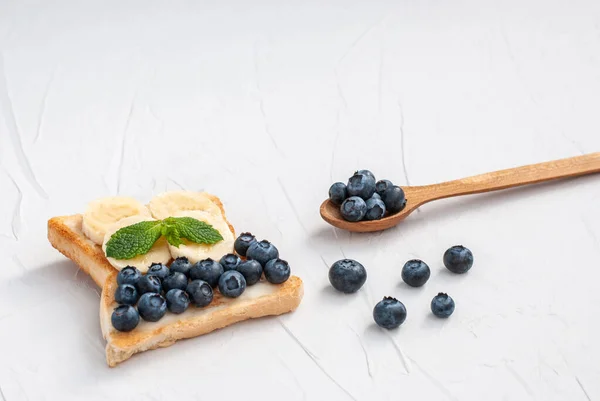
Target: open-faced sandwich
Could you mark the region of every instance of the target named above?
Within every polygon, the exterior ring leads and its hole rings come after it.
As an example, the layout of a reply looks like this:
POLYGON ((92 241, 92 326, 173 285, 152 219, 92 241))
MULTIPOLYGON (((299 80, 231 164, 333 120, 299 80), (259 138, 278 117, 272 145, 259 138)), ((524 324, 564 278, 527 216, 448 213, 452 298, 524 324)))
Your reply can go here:
POLYGON ((233 226, 227 221, 221 201, 214 195, 189 191, 165 192, 155 197, 146 205, 127 197, 109 197, 90 202, 85 213, 51 218, 48 223, 48 239, 54 247, 74 262, 101 287, 100 319, 103 335, 107 342, 106 355, 108 365, 112 367, 139 352, 171 345, 178 340, 198 336, 247 319, 286 313, 296 309, 304 295, 302 279, 291 275, 289 263, 279 258, 277 247, 267 241, 257 241, 251 233, 244 233, 236 238, 233 226))

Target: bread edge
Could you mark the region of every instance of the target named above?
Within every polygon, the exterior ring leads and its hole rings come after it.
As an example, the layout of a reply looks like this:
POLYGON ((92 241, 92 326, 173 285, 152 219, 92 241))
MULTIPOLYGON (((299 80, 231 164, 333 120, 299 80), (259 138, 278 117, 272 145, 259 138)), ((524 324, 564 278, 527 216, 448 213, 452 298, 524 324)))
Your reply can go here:
POLYGON ((53 217, 48 222, 48 240, 52 246, 65 256, 77 264, 79 268, 89 275, 100 288, 102 288, 108 277, 116 270, 108 261, 98 245, 93 242, 83 235, 74 231, 70 225, 82 225, 82 215, 78 214, 75 215, 53 217))

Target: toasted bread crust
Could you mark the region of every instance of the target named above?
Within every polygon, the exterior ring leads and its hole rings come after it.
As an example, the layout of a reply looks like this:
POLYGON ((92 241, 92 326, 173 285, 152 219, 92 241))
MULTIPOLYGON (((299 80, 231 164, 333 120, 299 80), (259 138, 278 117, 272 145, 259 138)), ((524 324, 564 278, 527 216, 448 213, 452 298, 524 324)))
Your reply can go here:
POLYGON ((77 264, 83 271, 90 275, 97 285, 102 288, 107 279, 115 270, 110 264, 102 251, 101 247, 90 240, 84 235, 81 228, 82 224, 82 215, 78 214, 77 215, 54 217, 48 221, 48 238, 53 247, 77 264))
MULTIPOLYGON (((303 296, 303 284, 301 279, 293 276, 286 282, 280 285, 275 285, 264 282, 257 283, 254 287, 267 291, 253 296, 243 296, 235 300, 224 298, 217 291, 213 301, 209 306, 188 312, 175 318, 165 319, 147 326, 145 330, 135 330, 125 333, 116 331, 112 326, 110 320, 115 304, 114 297, 117 271, 108 262, 101 247, 86 238, 81 229, 82 214, 50 218, 48 222, 48 238, 53 247, 73 261, 84 271, 91 276, 98 286, 102 288, 100 316, 103 335, 107 342, 106 349, 106 359, 109 366, 113 367, 129 358, 136 353, 172 345, 178 340, 195 337, 244 320, 270 315, 277 315, 289 312, 297 308, 303 296)), ((211 195, 211 199, 221 208, 224 217, 223 205, 217 197, 211 195)), ((235 235, 232 225, 228 223, 231 230, 235 235)))

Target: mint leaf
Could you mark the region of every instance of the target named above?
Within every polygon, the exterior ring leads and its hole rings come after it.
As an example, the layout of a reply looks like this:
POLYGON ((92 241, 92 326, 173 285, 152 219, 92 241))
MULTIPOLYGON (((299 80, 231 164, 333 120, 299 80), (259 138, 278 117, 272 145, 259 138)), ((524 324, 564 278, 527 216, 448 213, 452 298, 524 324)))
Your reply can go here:
POLYGON ((181 237, 177 228, 174 224, 170 224, 166 221, 163 221, 162 231, 162 235, 166 238, 169 244, 178 248, 182 244, 181 237))
POLYGON ((168 226, 173 226, 176 230, 181 238, 184 238, 192 242, 202 244, 214 244, 224 239, 217 229, 215 229, 210 225, 206 223, 190 217, 170 217, 163 220, 164 224, 168 226))
POLYGON ((121 260, 129 259, 148 253, 152 247, 161 236, 165 237, 170 245, 178 247, 183 243, 182 238, 183 238, 195 243, 211 245, 224 239, 221 234, 209 224, 190 217, 170 217, 160 221, 143 221, 120 229, 112 235, 106 245, 106 256, 121 260))
POLYGON ((112 257, 116 259, 130 259, 140 255, 146 254, 152 247, 162 234, 162 221, 143 221, 132 225, 124 227, 120 229, 112 235, 106 245, 106 253, 107 257, 112 257))

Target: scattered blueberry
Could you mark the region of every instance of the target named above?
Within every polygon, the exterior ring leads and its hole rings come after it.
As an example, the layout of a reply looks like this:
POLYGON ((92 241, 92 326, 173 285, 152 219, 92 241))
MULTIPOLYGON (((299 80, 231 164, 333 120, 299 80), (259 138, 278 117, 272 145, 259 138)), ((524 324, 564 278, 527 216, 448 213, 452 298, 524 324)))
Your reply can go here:
POLYGON ((171 263, 170 267, 170 271, 173 272, 178 272, 182 273, 187 276, 189 275, 189 271, 191 267, 191 263, 189 262, 188 258, 184 257, 178 257, 171 263))
POLYGON ((167 292, 165 296, 168 310, 173 313, 178 314, 182 313, 189 307, 190 303, 190 299, 187 293, 180 289, 172 289, 167 292))
POLYGON ((213 291, 211 286, 207 282, 197 279, 199 280, 194 280, 189 283, 186 289, 186 291, 194 305, 198 307, 203 307, 208 305, 212 302, 213 298, 213 291))
POLYGON ((376 184, 376 193, 379 195, 383 195, 383 194, 388 188, 392 188, 393 187, 393 183, 386 179, 382 179, 384 180, 377 181, 376 184))
POLYGON ((379 198, 374 197, 378 194, 374 194, 373 197, 366 201, 366 212, 364 218, 367 220, 377 220, 381 219, 385 215, 386 209, 384 202, 379 198))
POLYGON ((219 262, 223 267, 224 271, 235 270, 241 261, 241 259, 236 255, 231 253, 226 255, 225 255, 221 258, 219 262))
POLYGON ((472 252, 467 248, 461 245, 457 245, 450 248, 445 252, 443 258, 443 262, 447 269, 454 273, 461 274, 467 272, 472 266, 474 261, 472 252))
POLYGON ((406 262, 402 269, 401 277, 404 282, 410 286, 415 287, 420 287, 424 285, 428 280, 430 276, 430 269, 428 265, 421 260, 414 259, 406 262))
POLYGON ((201 280, 206 281, 214 289, 218 284, 219 277, 223 274, 224 270, 223 266, 219 263, 210 258, 195 263, 190 270, 190 280, 201 280))
POLYGON ((376 323, 381 327, 388 329, 393 329, 399 327, 405 320, 407 316, 407 312, 403 303, 392 297, 384 297, 382 301, 378 302, 374 308, 373 313, 373 317, 376 323))
POLYGON ((355 175, 360 174, 370 176, 375 182, 376 180, 376 179, 373 173, 369 170, 359 170, 354 173, 355 175))
POLYGON ((357 173, 349 179, 347 186, 347 192, 349 197, 358 196, 365 200, 369 199, 375 191, 375 179, 371 176, 364 174, 359 174, 357 173))
POLYGON ((351 259, 343 259, 334 263, 329 270, 329 280, 332 286, 337 290, 346 293, 353 293, 359 290, 367 280, 367 272, 363 265, 356 261, 351 259))
POLYGON ((120 270, 117 276, 117 282, 120 286, 120 284, 129 284, 136 285, 139 280, 142 276, 141 272, 137 268, 133 266, 127 266, 120 270))
POLYGON ((367 210, 367 206, 365 201, 361 198, 357 196, 353 196, 346 199, 342 204, 340 210, 342 216, 345 220, 349 221, 354 222, 362 220, 365 215, 367 210))
POLYGON ((166 265, 159 263, 153 263, 148 269, 146 275, 156 276, 162 280, 168 276, 170 272, 169 269, 166 265))
POLYGON ((392 214, 400 211, 404 208, 406 204, 406 200, 404 192, 399 186, 393 186, 393 187, 386 189, 381 196, 383 201, 385 204, 388 212, 392 214))
POLYGON ((455 303, 453 299, 448 295, 444 293, 438 293, 438 295, 433 298, 431 302, 431 309, 434 315, 441 318, 446 318, 450 316, 454 312, 455 308, 455 303))
POLYGON ((161 280, 156 276, 151 276, 145 275, 137 282, 137 287, 139 295, 147 293, 160 293, 161 289, 161 280))
POLYGON ((332 184, 329 190, 329 197, 332 202, 337 205, 341 205, 348 195, 347 192, 347 188, 345 184, 341 182, 337 182, 332 184))
POLYGON ((111 317, 111 321, 113 326, 116 330, 124 332, 128 332, 134 329, 138 325, 139 321, 139 315, 137 310, 133 306, 129 305, 119 305, 113 312, 111 317))
POLYGON ((250 286, 256 283, 260 280, 263 270, 262 266, 258 261, 254 260, 247 260, 241 262, 236 268, 237 271, 241 273, 244 277, 248 286, 250 286))
POLYGON ((236 252, 241 256, 245 257, 249 246, 256 241, 255 236, 248 232, 243 233, 235 240, 234 245, 235 252, 236 252))
POLYGON ((290 276, 290 267, 287 261, 280 259, 271 259, 266 265, 264 269, 265 277, 267 281, 273 284, 280 284, 288 280, 290 276))
POLYGON ((117 287, 114 295, 116 302, 120 304, 135 305, 138 299, 138 292, 135 286, 131 284, 122 284, 117 287))
POLYGON ((161 319, 165 314, 167 310, 167 304, 165 298, 159 294, 155 293, 144 293, 140 298, 138 304, 138 308, 139 314, 145 321, 155 322, 161 319))
POLYGON ((222 274, 219 280, 219 290, 223 296, 234 298, 239 297, 244 291, 246 287, 246 282, 244 276, 240 273, 236 271, 231 270, 226 272, 222 274))
POLYGON ((253 243, 248 249, 247 254, 247 258, 253 260, 257 261, 264 267, 269 260, 275 259, 279 257, 279 253, 277 248, 267 240, 261 240, 263 241, 253 243))
POLYGON ((172 272, 163 280, 162 285, 163 289, 165 293, 173 289, 179 289, 183 290, 187 287, 188 279, 186 275, 180 272, 172 272))

